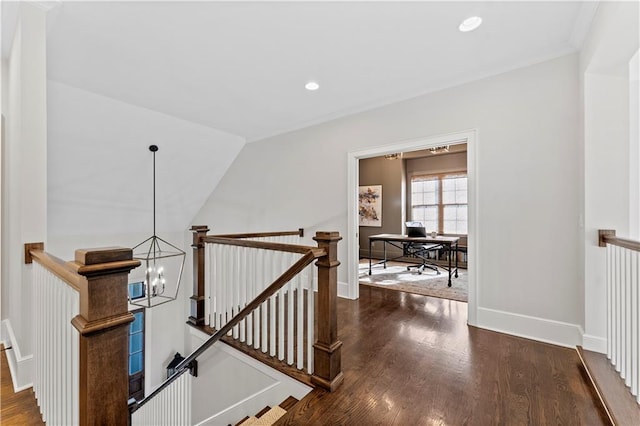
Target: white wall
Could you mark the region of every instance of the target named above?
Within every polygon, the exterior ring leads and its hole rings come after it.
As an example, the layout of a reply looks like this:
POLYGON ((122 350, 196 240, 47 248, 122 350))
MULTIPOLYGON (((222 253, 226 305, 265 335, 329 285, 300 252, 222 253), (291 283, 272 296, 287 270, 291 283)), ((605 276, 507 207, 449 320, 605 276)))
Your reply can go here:
POLYGON ((160 147, 156 155, 157 171, 157 231, 183 231, 189 228, 190 220, 197 212, 244 144, 242 138, 82 90, 54 81, 49 81, 48 91, 49 123, 48 135, 49 141, 49 233, 50 237, 93 234, 152 233, 152 156, 147 147, 153 143, 160 147))
MULTIPOLYGON (((344 237, 347 227, 347 152, 396 142, 477 128, 478 245, 481 259, 478 269, 478 304, 484 325, 505 331, 568 344, 581 343, 582 304, 576 301, 581 287, 577 272, 580 268, 579 247, 579 157, 577 56, 571 55, 478 81, 247 145, 196 217, 193 223, 207 224, 216 232, 289 229, 305 227, 309 236, 317 230, 339 231, 344 237), (550 329, 550 336, 541 330, 550 329)), ((339 246, 341 266, 338 280, 347 281, 345 240, 339 246)))
MULTIPOLYGON (((11 363, 16 361, 15 368, 27 367, 32 344, 31 321, 31 268, 24 265, 23 252, 24 242, 46 241, 47 225, 46 219, 47 209, 47 165, 46 160, 47 150, 46 127, 47 122, 46 99, 46 53, 45 49, 46 27, 45 11, 33 4, 22 2, 7 68, 8 76, 3 81, 7 90, 4 114, 6 118, 6 131, 3 145, 2 188, 2 295, 3 303, 2 318, 8 320, 15 335, 15 340, 9 343, 15 348, 7 353, 11 363)), ((28 384, 29 376, 19 371, 16 376, 20 378, 21 383, 14 383, 18 388, 28 384)))
MULTIPOLYGON (((189 312, 188 298, 192 295, 190 233, 186 232, 192 218, 244 144, 242 138, 82 90, 54 81, 49 81, 48 90, 49 125, 48 129, 49 151, 48 223, 49 231, 47 250, 64 259, 72 259, 77 248, 114 246, 133 247, 153 234, 152 155, 147 146, 157 144, 160 149, 156 155, 157 171, 157 235, 187 252, 179 300, 146 310, 146 350, 145 385, 147 393, 161 383, 166 377, 166 365, 177 351, 185 354, 186 322, 189 312)), ((135 278, 136 270, 129 277, 135 278)))
MULTIPOLYGON (((584 222, 583 247, 585 326, 584 345, 587 349, 604 352, 606 348, 605 250, 598 247, 597 229, 615 229, 618 235, 629 237, 632 226, 639 219, 633 216, 634 197, 638 200, 638 195, 631 195, 639 186, 633 187, 634 172, 633 163, 634 149, 637 157, 637 132, 635 145, 630 143, 633 126, 630 95, 632 78, 629 74, 630 61, 638 49, 639 42, 638 25, 639 8, 637 2, 601 2, 580 56, 580 74, 582 83, 584 126, 583 174, 584 222)), ((637 115, 634 120, 637 128, 637 115)))
MULTIPOLYGON (((267 406, 274 407, 290 396, 300 400, 313 389, 298 381, 230 347, 222 342, 218 342, 206 351, 198 360, 198 377, 193 380, 192 417, 194 424, 205 425, 222 425, 235 424, 246 416, 254 415, 267 406)), ((192 328, 190 334, 190 346, 193 351, 210 337, 199 331, 192 328)))

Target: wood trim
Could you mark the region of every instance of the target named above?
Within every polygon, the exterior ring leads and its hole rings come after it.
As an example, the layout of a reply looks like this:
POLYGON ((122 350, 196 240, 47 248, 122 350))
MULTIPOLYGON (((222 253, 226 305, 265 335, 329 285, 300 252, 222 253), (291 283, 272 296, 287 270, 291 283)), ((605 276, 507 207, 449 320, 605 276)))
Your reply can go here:
POLYGON ((636 402, 629 389, 625 386, 624 382, 607 359, 606 355, 586 350, 577 345, 577 353, 598 396, 610 420, 612 425, 627 425, 636 424, 640 418, 640 405, 636 402))
POLYGON ((267 237, 282 236, 297 235, 303 238, 304 234, 304 228, 300 228, 295 231, 277 231, 273 232, 251 233, 244 233, 228 234, 224 234, 214 235, 214 237, 235 238, 254 238, 267 237))
POLYGON ((205 269, 205 248, 203 239, 210 230, 207 225, 194 226, 190 229, 193 234, 192 246, 193 289, 193 293, 190 299, 190 315, 187 321, 193 325, 204 325, 205 299, 205 277, 204 273, 205 269))
POLYGON ((598 243, 599 247, 606 247, 607 242, 606 244, 605 238, 608 236, 615 236, 616 232, 615 230, 598 230, 598 243))
POLYGON ((77 262, 69 262, 68 264, 77 274, 88 277, 93 276, 98 276, 113 273, 127 272, 138 267, 142 263, 138 260, 129 260, 127 261, 119 261, 107 263, 88 265, 84 265, 77 262))
POLYGON ((140 265, 140 261, 132 259, 132 249, 109 248, 105 249, 83 249, 76 251, 75 262, 67 263, 87 282, 80 293, 80 313, 71 321, 80 333, 80 371, 79 375, 80 385, 80 425, 98 424, 125 424, 129 421, 128 412, 128 326, 135 319, 128 309, 128 273, 134 268, 140 265), (83 264, 83 260, 93 261, 106 260, 115 260, 104 263, 83 264))
POLYGON ((325 255, 325 251, 320 248, 311 246, 296 245, 280 243, 247 240, 216 236, 206 236, 201 240, 206 243, 213 243, 237 246, 255 248, 278 251, 305 254, 311 251, 316 259, 325 255))
POLYGON ((78 274, 74 269, 70 267, 69 263, 43 251, 37 250, 30 252, 32 258, 45 268, 79 292, 83 292, 86 287, 86 278, 78 274))
POLYGON ((39 250, 40 251, 44 251, 44 243, 42 242, 38 242, 34 243, 25 243, 24 246, 24 263, 27 264, 31 264, 33 260, 31 253, 31 251, 39 250))
POLYGON ((609 244, 629 249, 629 250, 638 251, 640 252, 640 241, 633 240, 619 237, 616 236, 615 230, 598 230, 599 240, 599 247, 605 247, 609 244))
POLYGON ((75 251, 75 262, 84 265, 91 265, 102 264, 120 261, 124 261, 132 259, 132 249, 120 247, 108 247, 104 248, 80 249, 75 251))
POLYGON ((81 336, 86 336, 105 331, 109 329, 133 322, 134 318, 132 313, 129 312, 119 315, 90 322, 81 316, 79 314, 71 320, 72 325, 77 329, 81 336))
POLYGON ((342 342, 338 340, 337 323, 337 267, 341 264, 337 259, 337 244, 342 239, 338 232, 317 232, 313 239, 318 242, 318 247, 325 251, 326 255, 320 258, 316 263, 318 270, 318 287, 316 317, 317 331, 316 341, 314 345, 314 372, 311 379, 314 384, 333 392, 344 380, 341 365, 341 352, 342 342))

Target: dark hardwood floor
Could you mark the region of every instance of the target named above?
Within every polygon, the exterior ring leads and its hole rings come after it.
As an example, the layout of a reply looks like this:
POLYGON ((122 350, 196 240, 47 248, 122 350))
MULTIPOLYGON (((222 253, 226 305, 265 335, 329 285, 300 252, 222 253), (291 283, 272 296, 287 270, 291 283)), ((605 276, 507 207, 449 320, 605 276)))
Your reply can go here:
POLYGON ((370 287, 360 286, 360 300, 339 300, 339 334, 342 341, 342 364, 345 377, 343 385, 334 393, 315 390, 289 411, 277 424, 282 425, 580 425, 607 425, 605 414, 584 377, 575 350, 560 347, 467 326, 467 307, 465 303, 370 287))
POLYGON ((44 425, 41 419, 34 395, 31 388, 15 393, 14 392, 13 386, 4 346, 0 345, 1 352, 0 359, 0 425, 44 425))

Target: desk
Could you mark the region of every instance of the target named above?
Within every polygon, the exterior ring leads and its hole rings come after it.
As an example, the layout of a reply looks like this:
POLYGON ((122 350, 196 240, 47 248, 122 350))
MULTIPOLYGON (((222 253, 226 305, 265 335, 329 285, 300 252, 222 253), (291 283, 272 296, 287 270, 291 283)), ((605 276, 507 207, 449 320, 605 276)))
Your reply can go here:
MULTIPOLYGON (((413 243, 416 244, 437 244, 441 245, 448 250, 448 270, 449 274, 448 285, 450 288, 452 276, 458 277, 458 264, 457 249, 459 237, 440 236, 432 237, 409 237, 404 235, 394 234, 378 234, 369 236, 369 275, 371 275, 372 261, 371 255, 372 247, 372 243, 376 241, 383 241, 384 260, 376 263, 383 263, 385 270, 387 261, 386 245, 390 244, 395 247, 402 249, 404 254, 406 251, 406 245, 413 243), (452 268, 451 256, 455 256, 455 267, 452 268)), ((390 260, 397 259, 404 256, 400 256, 390 260)))

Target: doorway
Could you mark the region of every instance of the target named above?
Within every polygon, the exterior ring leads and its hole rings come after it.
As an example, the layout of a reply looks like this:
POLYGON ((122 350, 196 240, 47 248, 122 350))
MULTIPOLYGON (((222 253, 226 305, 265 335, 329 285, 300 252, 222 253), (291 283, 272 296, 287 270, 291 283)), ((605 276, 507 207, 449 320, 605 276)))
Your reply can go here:
POLYGON ((474 325, 477 320, 477 300, 478 296, 477 275, 478 253, 476 249, 478 244, 477 223, 478 222, 476 192, 477 182, 476 160, 477 144, 477 135, 475 130, 410 140, 348 153, 348 233, 347 237, 348 253, 348 297, 354 299, 359 298, 359 261, 360 257, 358 199, 359 171, 359 160, 398 153, 416 151, 448 145, 467 143, 468 210, 468 239, 467 243, 468 251, 467 257, 468 277, 468 323, 474 325))

